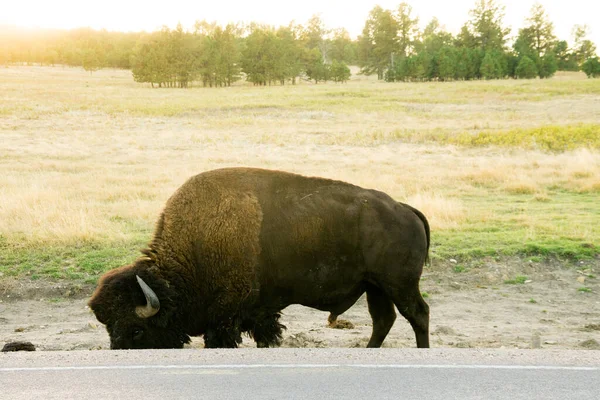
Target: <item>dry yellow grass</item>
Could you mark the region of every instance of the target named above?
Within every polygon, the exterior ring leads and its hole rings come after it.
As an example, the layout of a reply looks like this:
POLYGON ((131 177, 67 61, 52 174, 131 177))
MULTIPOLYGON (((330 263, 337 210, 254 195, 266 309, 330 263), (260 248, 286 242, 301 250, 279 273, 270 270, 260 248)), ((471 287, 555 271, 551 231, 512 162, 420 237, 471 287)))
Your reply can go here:
POLYGON ((23 67, 0 69, 0 193, 0 233, 11 241, 66 243, 103 239, 130 240, 131 236, 150 229, 167 197, 190 176, 209 169, 240 165, 279 169, 343 180, 381 190, 426 212, 435 231, 457 229, 470 219, 483 221, 490 217, 489 209, 500 205, 473 207, 474 202, 510 195, 527 195, 541 203, 552 203, 551 187, 585 193, 600 193, 600 153, 588 149, 558 154, 512 149, 470 149, 430 144, 413 144, 397 132, 454 132, 542 125, 548 121, 566 123, 600 123, 599 91, 577 75, 546 82, 461 82, 445 84, 385 84, 361 77, 345 85, 332 84, 258 88, 241 85, 227 89, 152 89, 135 84, 127 71, 100 71, 91 75, 78 69, 23 67), (584 95, 569 91, 568 87, 587 87, 584 95))

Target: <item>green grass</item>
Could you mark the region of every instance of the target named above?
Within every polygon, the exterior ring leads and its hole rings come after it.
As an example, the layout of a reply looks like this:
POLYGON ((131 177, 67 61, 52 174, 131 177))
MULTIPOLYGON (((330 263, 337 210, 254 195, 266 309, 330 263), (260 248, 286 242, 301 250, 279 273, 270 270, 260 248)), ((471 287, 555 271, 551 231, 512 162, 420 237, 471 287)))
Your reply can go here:
POLYGON ((453 270, 454 270, 455 273, 461 273, 466 271, 466 268, 464 266, 460 265, 456 265, 453 270))
POLYGON ((537 149, 546 151, 559 152, 581 148, 600 149, 600 124, 580 124, 576 125, 556 126, 543 126, 538 128, 520 129, 516 129, 507 131, 491 132, 480 132, 476 134, 464 133, 449 139, 449 143, 470 147, 495 146, 531 149, 537 149))
POLYGON ((452 132, 441 130, 435 130, 424 133, 417 131, 397 130, 386 136, 405 140, 416 143, 426 143, 449 144, 472 148, 493 146, 511 148, 538 150, 552 152, 562 152, 581 148, 600 149, 600 124, 576 124, 572 125, 548 125, 532 128, 520 128, 508 130, 474 130, 474 132, 452 132))
POLYGON ((507 284, 523 284, 527 281, 528 277, 519 275, 514 278, 515 279, 505 280, 504 283, 507 284))
POLYGON ((468 260, 484 257, 509 256, 525 256, 535 261, 556 257, 575 260, 594 258, 600 251, 600 227, 597 222, 600 211, 600 197, 594 193, 574 193, 567 191, 556 192, 551 195, 552 201, 541 203, 536 201, 529 195, 505 195, 499 188, 481 195, 464 198, 469 215, 466 221, 456 228, 433 232, 432 254, 434 258, 448 259, 453 258, 468 260), (490 207, 494 211, 490 215, 490 207))
POLYGON ((49 301, 47 302, 52 303, 60 303, 65 301, 65 298, 51 298, 47 300, 49 301))
POLYGON ((69 245, 44 245, 40 244, 28 246, 16 246, 0 240, 0 271, 6 277, 28 277, 33 280, 44 278, 78 280, 87 283, 95 283, 100 274, 114 268, 130 263, 140 254, 139 249, 143 247, 144 243, 137 242, 125 243, 112 243, 104 242, 69 245))

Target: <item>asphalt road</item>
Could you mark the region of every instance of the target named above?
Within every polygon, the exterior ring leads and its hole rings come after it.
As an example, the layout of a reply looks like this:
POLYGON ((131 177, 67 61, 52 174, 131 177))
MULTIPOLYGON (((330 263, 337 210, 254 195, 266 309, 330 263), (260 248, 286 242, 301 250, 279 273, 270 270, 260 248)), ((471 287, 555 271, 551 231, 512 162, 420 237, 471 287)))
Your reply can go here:
POLYGON ((232 350, 98 351, 0 353, 0 399, 171 399, 186 398, 229 399, 512 399, 600 399, 600 351, 432 349, 428 350, 405 349, 236 349, 232 350))

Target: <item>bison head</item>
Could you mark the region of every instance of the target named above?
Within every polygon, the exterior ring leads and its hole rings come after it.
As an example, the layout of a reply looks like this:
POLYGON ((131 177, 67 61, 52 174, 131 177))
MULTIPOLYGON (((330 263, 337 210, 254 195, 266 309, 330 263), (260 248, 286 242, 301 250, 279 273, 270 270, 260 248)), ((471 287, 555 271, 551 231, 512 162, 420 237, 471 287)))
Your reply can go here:
POLYGON ((175 313, 174 296, 166 281, 157 277, 147 269, 135 264, 110 271, 102 276, 97 287, 88 304, 95 314, 98 320, 105 325, 110 337, 110 349, 176 348, 182 348, 184 344, 189 342, 189 338, 174 318, 175 313))

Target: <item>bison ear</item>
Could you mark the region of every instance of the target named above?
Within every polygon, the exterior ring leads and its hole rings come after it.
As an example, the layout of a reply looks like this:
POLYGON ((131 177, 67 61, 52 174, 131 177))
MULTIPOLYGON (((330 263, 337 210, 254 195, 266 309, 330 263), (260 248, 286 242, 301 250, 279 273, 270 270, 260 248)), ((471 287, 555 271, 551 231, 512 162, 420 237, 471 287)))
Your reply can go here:
POLYGON ((88 302, 88 305, 95 315, 98 321, 106 325, 117 317, 117 311, 125 307, 129 307, 128 297, 122 294, 132 292, 131 278, 133 269, 131 265, 128 265, 108 271, 101 276, 91 297, 88 302))

